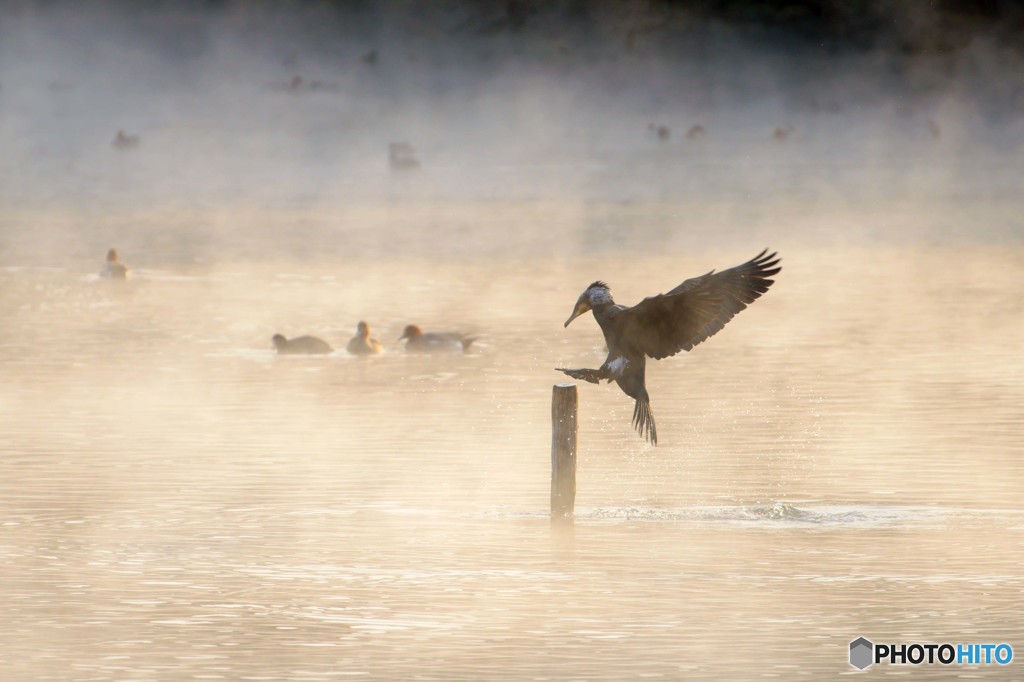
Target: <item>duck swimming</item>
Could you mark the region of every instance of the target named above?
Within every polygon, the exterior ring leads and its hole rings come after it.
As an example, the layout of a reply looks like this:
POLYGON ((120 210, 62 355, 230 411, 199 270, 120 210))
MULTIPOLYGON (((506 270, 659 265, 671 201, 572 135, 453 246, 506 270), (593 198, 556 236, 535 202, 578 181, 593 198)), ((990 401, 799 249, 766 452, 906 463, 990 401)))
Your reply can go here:
POLYGON ((118 130, 112 143, 115 148, 124 149, 129 149, 137 147, 140 141, 139 136, 126 134, 123 130, 118 130))
POLYGON ((650 123, 647 128, 651 133, 655 134, 660 141, 668 141, 671 136, 671 131, 669 127, 665 125, 650 123))
POLYGON ((106 278, 123 280, 128 278, 128 269, 126 265, 119 261, 117 250, 111 247, 108 251, 104 268, 99 275, 106 278))
POLYGON ((790 135, 794 132, 794 128, 790 125, 785 127, 776 127, 773 131, 772 136, 775 141, 782 142, 786 141, 790 135))
POLYGON ((405 329, 398 340, 406 339, 406 350, 418 352, 457 352, 467 350, 477 338, 454 332, 430 333, 424 333, 420 327, 414 324, 409 324, 405 329))
POLYGON ((615 381, 623 392, 636 400, 632 425, 653 445, 657 445, 657 432, 645 383, 645 358, 660 359, 691 349, 719 331, 737 314, 768 290, 774 281, 768 278, 780 272, 779 259, 766 249, 746 263, 717 273, 713 271, 685 281, 667 293, 649 297, 632 307, 615 304, 607 284, 596 280, 580 295, 570 316, 564 323, 565 328, 577 317, 591 310, 604 335, 610 353, 599 369, 556 369, 576 379, 596 383, 602 380, 615 381))
POLYGON ((327 354, 334 351, 329 344, 318 338, 311 336, 303 336, 294 338, 290 340, 280 334, 275 334, 272 338, 273 345, 276 349, 278 354, 327 354))
POLYGON ((350 354, 363 355, 380 354, 382 351, 382 344, 376 339, 370 337, 370 329, 368 325, 365 321, 359 321, 357 328, 357 334, 349 341, 347 349, 350 354))
POLYGON ((407 142, 389 143, 389 166, 391 170, 402 171, 414 170, 420 168, 420 162, 416 159, 414 150, 407 142))

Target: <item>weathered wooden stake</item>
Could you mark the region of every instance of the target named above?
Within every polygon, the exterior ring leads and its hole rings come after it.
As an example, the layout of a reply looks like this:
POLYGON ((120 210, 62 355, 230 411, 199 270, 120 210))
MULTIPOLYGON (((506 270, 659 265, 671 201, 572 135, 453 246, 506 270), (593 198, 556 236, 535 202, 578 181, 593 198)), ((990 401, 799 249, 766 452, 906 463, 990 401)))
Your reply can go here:
POLYGON ((552 400, 551 490, 551 511, 552 519, 573 518, 576 484, 577 412, 578 396, 576 384, 554 384, 552 400))

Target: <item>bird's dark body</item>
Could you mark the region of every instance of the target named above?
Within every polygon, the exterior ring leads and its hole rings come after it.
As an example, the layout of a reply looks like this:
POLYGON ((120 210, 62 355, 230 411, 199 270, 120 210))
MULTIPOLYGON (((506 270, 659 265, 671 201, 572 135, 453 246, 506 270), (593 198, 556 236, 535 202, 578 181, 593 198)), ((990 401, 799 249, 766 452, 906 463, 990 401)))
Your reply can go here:
POLYGON ((595 383, 601 380, 615 381, 621 390, 636 401, 632 424, 652 444, 657 444, 657 432, 645 383, 646 358, 661 359, 692 348, 716 333, 733 317, 762 295, 774 282, 769 278, 780 271, 775 253, 768 254, 766 250, 746 263, 718 273, 712 272, 685 281, 667 293, 649 297, 632 307, 615 304, 607 285, 599 281, 593 283, 583 292, 565 326, 582 313, 591 309, 603 333, 608 349, 608 356, 599 369, 559 369, 571 377, 595 383))
POLYGON ((648 401, 648 396, 645 386, 645 365, 646 357, 642 350, 630 346, 629 339, 624 337, 621 327, 615 323, 617 318, 626 308, 620 305, 604 305, 594 309, 594 314, 604 334, 609 350, 608 356, 603 366, 605 368, 618 357, 625 357, 628 363, 614 380, 624 393, 637 400, 648 401))
POLYGON ((286 339, 283 335, 275 334, 272 341, 278 353, 283 355, 320 354, 328 354, 334 351, 332 347, 326 342, 316 337, 310 336, 303 336, 290 339, 286 339))

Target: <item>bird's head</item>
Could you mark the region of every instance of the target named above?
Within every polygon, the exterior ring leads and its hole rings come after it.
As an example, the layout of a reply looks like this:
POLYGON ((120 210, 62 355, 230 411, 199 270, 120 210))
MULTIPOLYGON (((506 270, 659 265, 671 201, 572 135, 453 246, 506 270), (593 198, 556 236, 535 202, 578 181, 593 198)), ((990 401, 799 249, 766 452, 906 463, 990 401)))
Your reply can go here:
POLYGON ((276 349, 280 349, 287 345, 287 340, 283 335, 279 334, 275 334, 272 338, 272 343, 276 349))
POLYGON ((357 335, 366 337, 370 334, 368 324, 364 321, 359 321, 357 327, 357 335))
POLYGON ((420 327, 414 324, 406 325, 406 327, 398 340, 419 338, 417 337, 423 336, 423 332, 420 327))
POLYGON ((608 304, 614 302, 607 284, 601 281, 595 281, 580 295, 569 318, 564 323, 565 328, 577 317, 592 309, 595 305, 608 304))
POLYGON ((113 263, 117 262, 119 257, 116 249, 112 248, 108 250, 107 257, 107 261, 113 263))

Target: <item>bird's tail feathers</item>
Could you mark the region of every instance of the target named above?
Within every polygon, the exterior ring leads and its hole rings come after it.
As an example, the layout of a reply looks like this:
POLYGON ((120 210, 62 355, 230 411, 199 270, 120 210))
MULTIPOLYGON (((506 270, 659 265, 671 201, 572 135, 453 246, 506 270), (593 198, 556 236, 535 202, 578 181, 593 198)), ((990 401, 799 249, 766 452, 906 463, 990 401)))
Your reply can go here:
POLYGON ((651 408, 648 400, 636 399, 634 413, 632 422, 638 433, 654 446, 657 446, 657 435, 655 422, 651 408))

